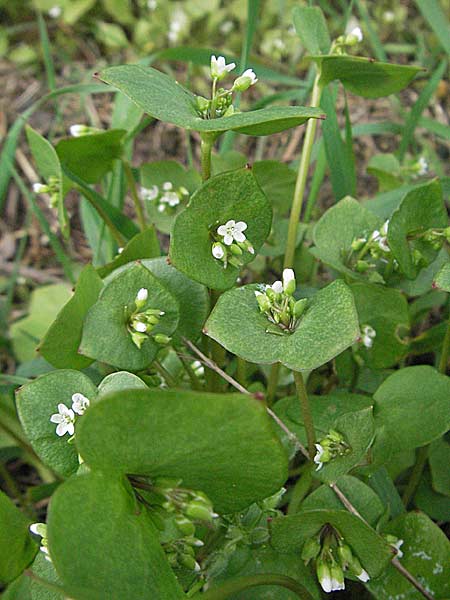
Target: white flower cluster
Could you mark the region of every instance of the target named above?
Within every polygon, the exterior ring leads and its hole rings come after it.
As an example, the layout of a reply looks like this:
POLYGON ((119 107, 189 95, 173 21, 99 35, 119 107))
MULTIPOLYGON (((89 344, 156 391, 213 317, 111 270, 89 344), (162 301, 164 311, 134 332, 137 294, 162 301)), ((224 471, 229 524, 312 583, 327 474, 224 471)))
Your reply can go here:
POLYGON ((51 415, 50 420, 53 423, 57 424, 56 430, 56 434, 61 437, 67 433, 72 437, 74 434, 74 426, 76 418, 76 415, 82 416, 88 407, 89 407, 90 403, 89 399, 82 394, 78 392, 72 395, 72 407, 68 408, 64 403, 58 403, 58 412, 51 415))
POLYGON ((40 551, 44 554, 46 561, 52 562, 49 555, 47 535, 47 524, 38 522, 30 525, 29 529, 34 535, 38 535, 42 538, 40 542, 40 551))
POLYGON ((276 281, 271 285, 263 285, 260 289, 255 291, 256 298, 260 311, 265 314, 270 322, 278 326, 283 332, 288 333, 294 331, 308 304, 308 300, 304 298, 296 301, 293 295, 296 289, 296 283, 294 271, 288 268, 283 271, 282 281, 276 281))
MULTIPOLYGON (((356 238, 351 242, 351 252, 348 259, 354 261, 354 267, 358 272, 363 273, 376 268, 376 264, 368 262, 367 258, 372 258, 375 260, 380 260, 387 263, 390 258, 391 252, 387 239, 389 220, 386 220, 379 230, 377 229, 362 237, 356 238)), ((397 261, 393 258, 392 262, 395 270, 398 266, 397 261)))
MULTIPOLYGON (((149 308, 142 310, 147 303, 148 297, 148 289, 144 288, 140 288, 137 293, 134 301, 135 309, 129 317, 127 328, 133 342, 140 350, 142 345, 150 336, 152 331, 159 322, 161 317, 165 315, 165 312, 159 309, 149 308)), ((165 345, 169 343, 171 338, 162 333, 152 334, 152 338, 157 344, 165 345)))
POLYGON ((53 208, 57 207, 59 200, 59 193, 61 184, 60 179, 56 176, 49 176, 47 184, 37 183, 33 183, 33 192, 36 194, 49 194, 50 198, 49 204, 53 208))
POLYGON ((341 434, 336 431, 331 429, 327 435, 320 442, 315 444, 316 450, 317 451, 314 457, 314 462, 317 466, 316 471, 320 470, 324 464, 329 462, 339 456, 344 456, 350 452, 350 448, 341 434))
POLYGON ((175 189, 172 183, 168 181, 163 183, 160 189, 156 184, 149 188, 141 187, 140 194, 141 199, 145 201, 155 202, 158 212, 173 212, 182 201, 186 201, 189 196, 189 192, 183 185, 176 189, 175 189))
POLYGON ((366 348, 371 348, 373 344, 373 340, 375 339, 376 335, 376 331, 369 325, 365 325, 361 327, 362 333, 361 341, 366 348))
POLYGON ((216 232, 212 234, 213 240, 211 251, 214 258, 222 262, 225 269, 230 264, 239 269, 243 264, 242 259, 243 253, 247 252, 254 255, 255 251, 251 243, 246 237, 244 233, 248 226, 246 222, 242 221, 236 221, 232 219, 216 228, 216 232))

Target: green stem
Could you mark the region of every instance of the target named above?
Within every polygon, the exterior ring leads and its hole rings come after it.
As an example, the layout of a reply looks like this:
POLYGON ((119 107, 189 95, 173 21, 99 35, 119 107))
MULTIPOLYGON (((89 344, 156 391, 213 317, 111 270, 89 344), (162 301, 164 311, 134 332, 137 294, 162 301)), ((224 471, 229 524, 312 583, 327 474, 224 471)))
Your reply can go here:
POLYGON ((96 201, 93 194, 90 194, 87 188, 83 188, 77 184, 76 186, 75 186, 77 190, 89 203, 94 208, 105 223, 119 247, 123 247, 126 245, 126 241, 109 216, 103 209, 96 201))
POLYGON ((214 141, 214 137, 209 134, 201 134, 201 170, 202 180, 205 181, 211 177, 211 156, 212 148, 214 141))
POLYGON ((291 498, 289 504, 287 512, 288 515, 295 514, 299 510, 302 500, 306 496, 308 492, 311 487, 312 481, 312 467, 311 463, 306 464, 308 465, 303 465, 304 468, 300 476, 295 484, 291 494, 291 498))
POLYGON ((136 213, 141 230, 143 231, 147 228, 147 224, 145 215, 141 201, 138 194, 136 186, 136 182, 130 165, 128 161, 122 161, 123 166, 128 185, 134 204, 136 213))
POLYGON ((300 402, 302 417, 307 436, 309 457, 312 461, 315 454, 315 444, 316 440, 315 436, 315 432, 312 415, 305 385, 302 373, 298 371, 293 371, 293 374, 298 396, 300 402))
POLYGON ((417 452, 416 461, 414 465, 407 485, 404 491, 402 498, 403 503, 406 508, 409 504, 418 486, 424 470, 426 463, 428 455, 428 446, 424 446, 419 448, 417 452))
POLYGON ((311 594, 299 583, 291 577, 275 574, 265 573, 256 575, 239 577, 228 581, 219 587, 212 588, 203 593, 200 593, 193 597, 196 600, 225 600, 229 598, 233 595, 253 587, 272 585, 277 585, 293 591, 300 598, 307 600, 312 600, 311 594))
POLYGON ((279 371, 280 367, 280 363, 277 362, 272 365, 268 379, 267 385, 267 389, 266 400, 268 405, 271 406, 275 398, 278 382, 279 371))
POLYGON ((155 360, 153 363, 153 365, 155 369, 165 380, 169 387, 175 387, 177 386, 177 382, 173 376, 171 374, 159 361, 155 360))
POLYGON ((244 387, 246 384, 247 370, 247 366, 246 361, 242 358, 238 356, 236 358, 237 362, 237 366, 236 377, 237 381, 243 385, 244 387))
POLYGON ((193 389, 199 391, 203 390, 203 386, 201 381, 195 373, 190 363, 185 357, 178 353, 178 358, 179 358, 188 376, 191 383, 193 389))
POLYGON ((449 356, 450 348, 450 317, 447 324, 447 330, 444 338, 439 364, 439 373, 446 374, 449 356))
POLYGON ((4 479, 5 485, 10 496, 16 498, 21 507, 25 508, 26 503, 24 497, 17 484, 15 480, 9 472, 6 466, 0 460, 0 476, 4 479))
MULTIPOLYGON (((296 245, 298 226, 301 214, 310 162, 317 124, 317 119, 312 118, 308 120, 302 152, 300 160, 289 223, 286 251, 284 261, 284 268, 291 268, 293 265, 296 245)), ((315 108, 319 106, 323 87, 319 84, 320 76, 320 71, 314 81, 310 105, 315 108)))

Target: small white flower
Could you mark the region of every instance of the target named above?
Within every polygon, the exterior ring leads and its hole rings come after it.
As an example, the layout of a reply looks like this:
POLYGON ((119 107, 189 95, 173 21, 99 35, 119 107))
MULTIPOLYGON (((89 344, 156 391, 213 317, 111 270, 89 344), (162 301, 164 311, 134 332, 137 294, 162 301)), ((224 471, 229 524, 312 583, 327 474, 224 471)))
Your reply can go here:
POLYGON ((159 190, 158 186, 154 185, 150 188, 141 187, 140 192, 140 196, 142 200, 152 201, 156 199, 157 198, 159 194, 159 190))
POLYGON ((47 527, 45 523, 36 522, 38 523, 34 523, 29 526, 29 529, 33 534, 38 535, 41 537, 45 537, 47 528, 47 527))
POLYGON ((331 578, 331 591, 338 591, 345 590, 345 583, 344 581, 340 582, 336 579, 331 578))
POLYGON ((212 55, 210 65, 211 75, 213 79, 221 80, 230 72, 236 67, 235 63, 230 63, 227 65, 224 57, 222 56, 217 57, 217 59, 215 55, 212 55))
POLYGON ((328 593, 332 591, 333 591, 333 581, 330 576, 326 575, 319 580, 319 582, 324 592, 328 593))
POLYGON ((429 169, 429 165, 425 157, 421 156, 419 159, 418 164, 419 168, 418 173, 419 176, 423 176, 427 174, 429 169))
POLYGON ((51 18, 55 18, 55 19, 60 17, 62 13, 62 9, 60 6, 56 5, 55 5, 48 10, 48 14, 51 18))
POLYGON ((357 40, 358 42, 362 42, 363 38, 363 34, 361 29, 358 25, 358 27, 353 28, 350 33, 350 35, 354 36, 357 40))
POLYGON ((365 325, 362 329, 362 341, 363 345, 367 348, 371 348, 373 344, 373 341, 376 336, 376 331, 369 325, 365 325))
POLYGON ((213 244, 212 249, 212 255, 215 257, 213 258, 219 259, 219 260, 223 258, 225 254, 225 252, 221 244, 220 243, 218 244, 213 244))
POLYGON ((173 189, 173 184, 170 182, 164 182, 162 187, 164 191, 169 191, 173 189))
POLYGON ((138 321, 136 321, 133 325, 134 330, 140 333, 145 333, 147 330, 147 326, 145 323, 138 321))
POLYGON ((397 554, 396 557, 398 558, 402 558, 404 554, 400 549, 404 542, 404 540, 402 539, 398 539, 398 541, 391 545, 397 550, 397 554))
POLYGON ((137 301, 141 303, 146 302, 148 298, 148 289, 144 288, 140 288, 136 296, 136 301, 137 301))
POLYGON ((58 403, 58 412, 50 416, 50 421, 57 424, 56 434, 61 437, 67 433, 71 436, 74 435, 74 424, 75 416, 74 411, 70 409, 63 403, 58 403))
POLYGON ((124 248, 123 247, 119 247, 117 252, 119 255, 123 252, 124 248))
POLYGON ((147 2, 147 6, 149 10, 154 11, 157 7, 157 0, 148 0, 147 2))
POLYGON ((366 570, 362 568, 361 572, 360 573, 356 575, 359 580, 363 582, 365 582, 369 581, 370 578, 366 570))
POLYGON ((82 394, 78 392, 72 395, 72 409, 75 413, 79 415, 83 415, 86 409, 89 407, 90 403, 89 399, 82 394))
POLYGON ((282 278, 283 280, 283 288, 285 292, 290 293, 292 290, 292 294, 295 290, 296 284, 295 278, 295 274, 293 270, 293 269, 288 268, 283 270, 282 278))
POLYGON ((174 192, 169 191, 165 193, 164 193, 160 200, 163 203, 165 203, 172 207, 173 207, 177 206, 180 202, 179 196, 174 192))
POLYGON ((395 14, 393 11, 389 10, 388 10, 383 13, 383 19, 385 23, 393 23, 395 20, 395 14))
POLYGON ((271 288, 274 292, 279 294, 283 293, 283 284, 281 281, 277 280, 272 284, 271 288))
POLYGON ((227 20, 222 23, 220 27, 220 32, 226 35, 230 33, 234 27, 234 25, 233 21, 229 20, 227 20))
POLYGON ((255 84, 258 80, 255 74, 252 69, 247 69, 244 73, 235 80, 232 89, 235 91, 245 91, 251 86, 255 84))
POLYGON ((182 185, 179 189, 179 191, 182 195, 187 196, 189 195, 189 191, 183 186, 182 185))
POLYGON ((323 466, 322 458, 324 454, 325 451, 321 444, 315 443, 315 447, 317 451, 314 457, 314 463, 318 465, 316 469, 316 471, 320 470, 323 466))
POLYGON ((40 183, 34 183, 33 186, 33 192, 37 194, 46 193, 50 190, 49 189, 48 186, 40 183))
POLYGON ((242 232, 247 229, 247 224, 242 221, 237 222, 237 223, 233 220, 229 220, 226 224, 218 227, 217 231, 218 235, 223 236, 223 244, 230 246, 234 241, 243 243, 246 239, 246 235, 242 232))
POLYGON ((80 124, 75 124, 71 126, 70 126, 69 130, 71 135, 74 137, 79 137, 85 135, 89 129, 86 125, 80 124))
POLYGON ((255 73, 254 72, 250 67, 249 69, 245 70, 241 77, 245 77, 249 78, 251 82, 250 85, 254 85, 258 80, 255 73))
POLYGON ((380 230, 380 232, 382 236, 386 236, 388 232, 389 223, 389 219, 383 223, 383 224, 380 230))

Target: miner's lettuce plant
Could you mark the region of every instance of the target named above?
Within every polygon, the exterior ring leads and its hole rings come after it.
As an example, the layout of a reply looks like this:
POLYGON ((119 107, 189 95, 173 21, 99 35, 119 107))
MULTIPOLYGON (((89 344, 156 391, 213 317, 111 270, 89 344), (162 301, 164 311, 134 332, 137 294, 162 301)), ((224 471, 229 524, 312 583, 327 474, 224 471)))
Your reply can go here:
POLYGON ((108 131, 74 124, 70 136, 53 145, 29 126, 27 137, 41 181, 33 190, 46 196, 58 215, 62 234, 71 235, 65 199, 71 189, 83 197, 83 211, 101 227, 114 254, 82 269, 72 295, 39 343, 39 353, 48 363, 47 371, 17 390, 17 411, 31 449, 53 483, 46 523, 34 522, 0 495, 0 580, 10 584, 4 598, 138 599, 321 598, 320 594, 362 585, 376 598, 448 598, 449 543, 435 522, 449 520, 448 443, 450 381, 447 372, 450 339, 448 324, 414 339, 410 327, 439 302, 448 305, 450 229, 440 180, 426 178, 423 160, 405 170, 410 174, 409 190, 397 192, 403 181, 389 181, 395 194, 381 210, 378 201, 343 197, 312 222, 302 211, 317 125, 325 117, 335 80, 352 93, 369 99, 397 93, 411 82, 420 68, 383 63, 352 55, 363 37, 358 28, 331 41, 322 12, 317 8, 296 8, 294 24, 316 72, 309 106, 280 106, 240 111, 235 96, 258 84, 258 74, 248 68, 236 77, 236 65, 213 54, 209 67, 210 95, 198 95, 155 68, 138 65, 111 66, 97 74, 138 117, 133 128, 123 124, 108 131), (131 167, 130 147, 143 114, 197 133, 201 141, 201 173, 170 160, 131 167), (303 125, 306 129, 297 174, 275 160, 246 165, 232 154, 218 155, 212 149, 225 132, 265 136, 303 125), (134 203, 137 225, 122 209, 127 190, 134 203), (121 203, 111 203, 105 189, 120 189, 121 203))

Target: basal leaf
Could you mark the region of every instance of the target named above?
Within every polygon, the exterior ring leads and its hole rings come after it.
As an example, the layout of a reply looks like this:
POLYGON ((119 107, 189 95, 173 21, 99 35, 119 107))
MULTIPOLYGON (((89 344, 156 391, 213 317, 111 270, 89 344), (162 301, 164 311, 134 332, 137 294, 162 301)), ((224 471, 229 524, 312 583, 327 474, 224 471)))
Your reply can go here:
POLYGON ((123 65, 108 68, 98 74, 99 79, 121 91, 138 105, 147 113, 159 120, 175 124, 185 129, 198 131, 204 133, 218 134, 230 130, 250 135, 267 135, 285 130, 303 123, 310 118, 322 118, 323 114, 319 109, 306 107, 272 107, 209 120, 201 118, 196 111, 195 98, 193 94, 171 78, 158 70, 140 65, 123 65))
POLYGON ((113 271, 121 266, 133 261, 140 259, 156 257, 160 255, 160 250, 157 235, 154 227, 150 227, 132 237, 132 238, 118 255, 109 263, 97 269, 99 276, 104 278, 113 271))
MULTIPOLYGON (((248 226, 244 233, 256 254, 270 232, 272 213, 269 202, 259 187, 251 170, 243 169, 218 175, 209 180, 194 193, 187 208, 177 216, 173 228, 169 256, 173 265, 191 278, 211 288, 223 290, 232 286, 239 275, 239 269, 230 263, 224 268, 224 262, 212 256, 212 248, 217 228, 231 220, 245 222, 248 226)), ((240 257, 243 264, 250 262, 255 255, 245 250, 240 257)))
POLYGON ((252 398, 236 394, 213 394, 197 392, 149 390, 122 391, 103 398, 98 404, 87 411, 77 430, 77 443, 80 453, 91 468, 126 473, 183 479, 183 486, 204 490, 213 503, 215 509, 221 512, 234 512, 273 494, 282 486, 287 476, 287 458, 273 431, 271 422, 262 404, 252 398))
POLYGON ((45 464, 57 473, 65 477, 75 472, 79 465, 76 446, 68 441, 70 436, 66 434, 60 437, 56 434, 56 424, 50 421, 50 417, 58 412, 58 404, 63 403, 70 409, 72 405, 72 394, 81 393, 92 402, 97 397, 97 389, 88 377, 82 373, 74 370, 58 370, 45 374, 20 388, 16 395, 17 408, 19 417, 27 438, 35 451, 45 464))
POLYGON ((280 362, 286 366, 295 370, 312 370, 325 363, 354 343, 359 335, 357 316, 352 295, 347 285, 342 280, 337 280, 317 293, 311 300, 311 304, 293 333, 287 334, 270 323, 265 315, 259 310, 255 295, 256 285, 249 285, 231 290, 220 297, 205 326, 206 334, 217 341, 229 351, 251 362, 266 364, 280 362))

